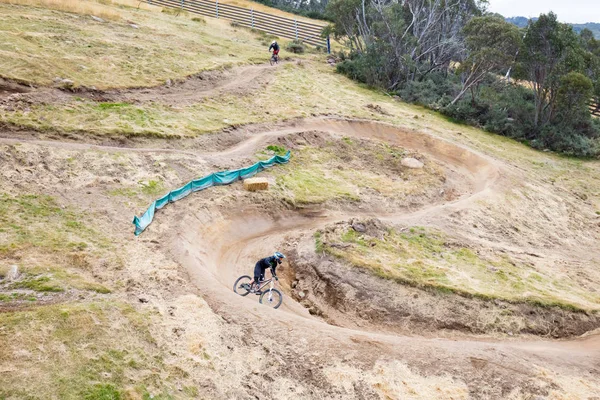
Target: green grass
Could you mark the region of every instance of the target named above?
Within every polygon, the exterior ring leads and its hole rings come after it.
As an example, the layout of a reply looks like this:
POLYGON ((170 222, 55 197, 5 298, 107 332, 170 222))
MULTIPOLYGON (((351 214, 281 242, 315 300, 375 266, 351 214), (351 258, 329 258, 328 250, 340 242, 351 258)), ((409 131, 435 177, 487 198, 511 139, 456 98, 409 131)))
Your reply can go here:
POLYGON ((112 385, 108 384, 97 384, 93 386, 88 388, 84 394, 83 397, 84 400, 121 400, 122 396, 121 392, 112 385))
POLYGON ((398 231, 391 228, 386 231, 383 239, 367 236, 348 228, 328 234, 324 237, 322 233, 315 237, 317 251, 327 253, 347 261, 354 266, 365 269, 382 278, 417 287, 455 293, 465 296, 486 299, 500 299, 513 302, 524 302, 544 306, 556 306, 571 310, 598 310, 600 303, 600 296, 586 291, 570 280, 556 281, 552 276, 536 270, 530 265, 516 262, 506 255, 479 255, 475 249, 465 247, 453 241, 440 231, 418 227, 413 227, 408 230, 398 231), (352 245, 342 249, 328 245, 341 242, 352 245))
POLYGON ((280 156, 284 156, 287 152, 286 148, 282 146, 274 145, 268 145, 266 149, 269 151, 273 152, 276 155, 280 156))
POLYGON ((164 194, 165 190, 164 185, 162 181, 154 180, 150 180, 145 182, 140 182, 142 192, 147 195, 153 196, 157 196, 161 194, 164 194))
POLYGON ((9 286, 10 289, 26 289, 38 292, 62 292, 65 290, 54 282, 50 282, 51 278, 47 276, 43 276, 41 277, 29 277, 14 283, 9 286))

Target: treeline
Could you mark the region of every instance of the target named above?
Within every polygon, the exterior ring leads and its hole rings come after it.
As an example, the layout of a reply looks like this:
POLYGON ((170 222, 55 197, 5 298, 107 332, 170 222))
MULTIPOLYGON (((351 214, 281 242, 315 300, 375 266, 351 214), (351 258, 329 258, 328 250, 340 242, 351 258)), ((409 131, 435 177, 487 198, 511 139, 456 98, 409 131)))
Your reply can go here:
POLYGON ((317 1, 319 0, 253 0, 259 3, 285 11, 310 18, 324 20, 331 22, 334 22, 326 12, 327 0, 317 1))
POLYGON ((500 15, 486 13, 478 0, 330 0, 325 11, 333 21, 327 33, 346 43, 349 50, 340 54, 343 61, 337 65, 337 70, 353 79, 398 95, 405 100, 437 110, 458 121, 478 126, 490 131, 524 141, 536 148, 547 149, 578 156, 596 156, 600 154, 600 121, 591 117, 587 106, 592 98, 600 99, 600 43, 588 29, 576 34, 570 25, 559 23, 555 14, 542 15, 521 29, 509 23, 500 15))
MULTIPOLYGON (((600 23, 594 23, 590 22, 588 23, 582 23, 578 24, 574 23, 570 24, 573 28, 575 32, 579 34, 585 29, 587 29, 591 31, 596 39, 600 39, 600 23)), ((511 23, 521 28, 527 27, 530 19, 525 17, 519 16, 521 17, 514 17, 506 18, 506 21, 511 23)), ((537 20, 537 17, 532 20, 537 20)))

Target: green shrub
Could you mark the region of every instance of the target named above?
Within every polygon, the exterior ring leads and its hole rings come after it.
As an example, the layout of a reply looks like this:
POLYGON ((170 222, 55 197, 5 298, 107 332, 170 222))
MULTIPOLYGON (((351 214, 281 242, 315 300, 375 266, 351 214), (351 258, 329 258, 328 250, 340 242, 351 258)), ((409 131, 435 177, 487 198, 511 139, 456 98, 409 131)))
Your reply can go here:
POLYGON ((268 151, 271 151, 276 155, 282 156, 286 154, 287 152, 288 151, 284 148, 286 147, 275 145, 270 145, 266 147, 268 151))
POLYGON ((286 46, 286 50, 293 53, 297 54, 301 54, 305 52, 305 45, 301 42, 303 41, 295 40, 291 42, 289 42, 286 46))

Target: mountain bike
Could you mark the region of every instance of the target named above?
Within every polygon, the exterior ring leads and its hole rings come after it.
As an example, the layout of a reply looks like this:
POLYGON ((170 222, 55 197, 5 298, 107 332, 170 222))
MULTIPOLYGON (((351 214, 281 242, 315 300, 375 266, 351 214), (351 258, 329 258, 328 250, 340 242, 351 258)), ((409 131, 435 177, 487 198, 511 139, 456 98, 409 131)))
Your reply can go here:
POLYGON ((273 53, 271 56, 270 61, 270 65, 272 66, 276 64, 278 64, 278 60, 279 58, 278 54, 273 53))
MULTIPOLYGON (((260 281, 258 291, 253 292, 258 295, 260 294, 259 303, 269 306, 276 309, 282 304, 283 297, 280 291, 274 288, 274 281, 278 281, 278 277, 274 275, 270 279, 266 280, 260 281), (269 285, 269 288, 263 291, 263 289, 269 285)), ((233 287, 235 293, 241 296, 246 296, 252 292, 250 283, 253 279, 249 276, 245 275, 237 279, 233 287)))

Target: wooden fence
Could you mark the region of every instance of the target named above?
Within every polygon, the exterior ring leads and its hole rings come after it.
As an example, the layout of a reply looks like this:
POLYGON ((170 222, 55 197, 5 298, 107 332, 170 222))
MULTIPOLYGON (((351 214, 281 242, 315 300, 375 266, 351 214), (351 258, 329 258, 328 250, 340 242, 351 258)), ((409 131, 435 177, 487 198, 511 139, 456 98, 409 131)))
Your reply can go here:
POLYGON ((189 12, 217 18, 222 18, 234 21, 241 26, 266 32, 277 36, 301 41, 312 45, 325 47, 329 54, 330 50, 330 42, 329 37, 325 38, 322 37, 322 31, 325 26, 278 16, 254 10, 227 4, 221 4, 218 0, 214 1, 206 0, 143 0, 152 5, 156 5, 181 9, 189 12))
POLYGON ((589 109, 591 113, 594 117, 596 117, 600 118, 600 99, 593 99, 589 104, 589 109))

